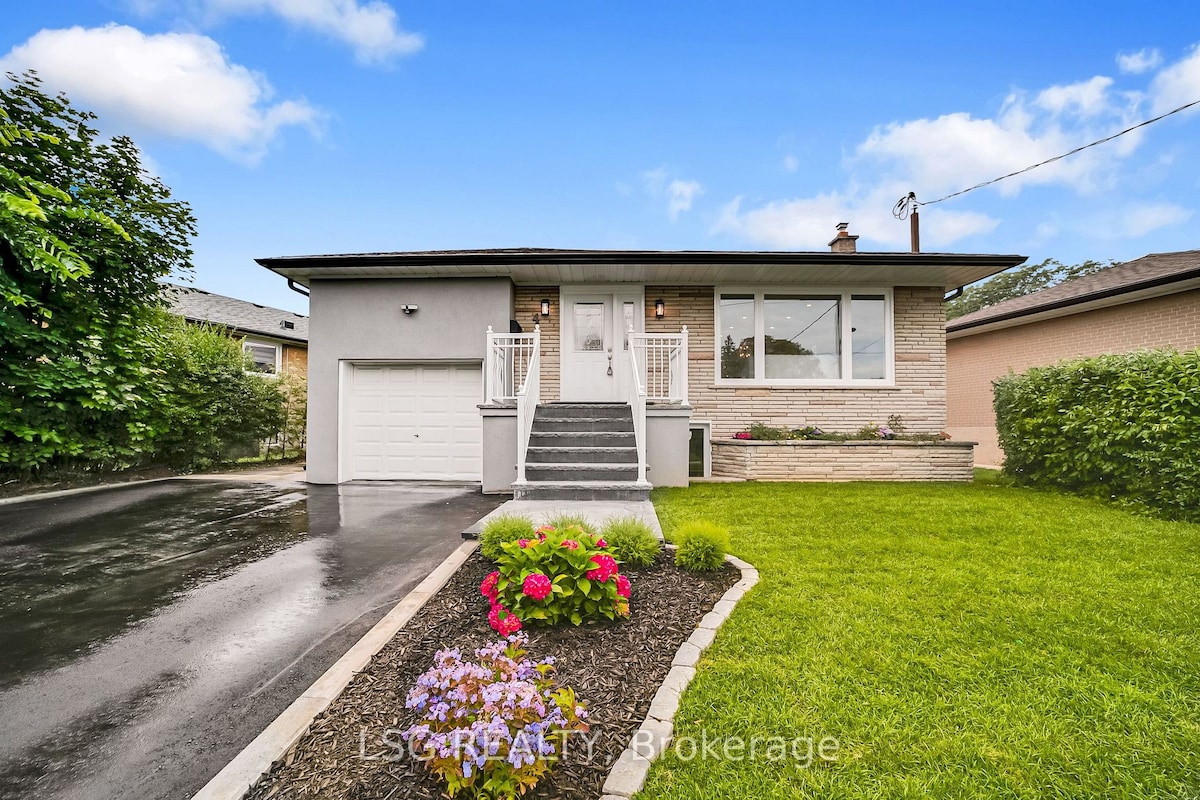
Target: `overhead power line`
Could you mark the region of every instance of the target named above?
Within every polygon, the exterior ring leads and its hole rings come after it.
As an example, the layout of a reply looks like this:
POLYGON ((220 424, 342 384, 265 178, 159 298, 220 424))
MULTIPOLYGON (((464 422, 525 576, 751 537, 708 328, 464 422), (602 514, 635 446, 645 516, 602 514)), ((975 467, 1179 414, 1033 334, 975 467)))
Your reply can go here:
MULTIPOLYGON (((931 201, 918 201, 911 195, 902 199, 897 205, 897 211, 903 207, 905 216, 910 202, 920 206, 938 203, 1025 173, 1068 157, 1088 149, 1111 141, 1136 130, 1152 124, 1200 104, 1200 99, 1198 99, 1155 117, 1144 121, 1111 135, 1076 148, 1064 153, 1016 171, 975 185, 931 201)), ((903 218, 898 212, 897 217, 903 218)))

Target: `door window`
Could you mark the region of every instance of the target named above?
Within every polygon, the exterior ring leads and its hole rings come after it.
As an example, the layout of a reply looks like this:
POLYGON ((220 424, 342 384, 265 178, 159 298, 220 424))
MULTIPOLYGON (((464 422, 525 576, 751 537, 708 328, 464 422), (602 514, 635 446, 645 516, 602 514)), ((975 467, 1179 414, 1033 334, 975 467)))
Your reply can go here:
POLYGON ((578 302, 573 305, 574 347, 577 352, 595 352, 604 350, 604 303, 578 302))

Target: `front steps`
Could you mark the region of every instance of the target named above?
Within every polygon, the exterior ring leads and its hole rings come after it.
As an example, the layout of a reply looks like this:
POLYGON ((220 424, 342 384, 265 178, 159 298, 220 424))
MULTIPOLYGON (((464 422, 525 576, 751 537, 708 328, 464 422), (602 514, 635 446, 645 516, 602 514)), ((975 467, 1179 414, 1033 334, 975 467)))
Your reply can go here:
POLYGON ((539 405, 536 409, 527 454, 525 483, 513 483, 514 500, 590 500, 635 501, 649 499, 649 484, 637 484, 637 452, 632 413, 628 404, 610 403, 556 403, 539 405))

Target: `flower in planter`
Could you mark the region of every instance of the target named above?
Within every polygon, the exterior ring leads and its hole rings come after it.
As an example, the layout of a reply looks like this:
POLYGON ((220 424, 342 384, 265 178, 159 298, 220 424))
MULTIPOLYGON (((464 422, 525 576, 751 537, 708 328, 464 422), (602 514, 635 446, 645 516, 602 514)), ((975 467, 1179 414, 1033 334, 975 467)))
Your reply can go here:
POLYGON ((732 438, 739 440, 748 440, 752 439, 752 434, 748 431, 741 431, 734 434, 732 438))
POLYGON ((536 601, 543 600, 552 593, 553 584, 547 576, 541 573, 534 572, 528 575, 524 580, 522 586, 522 593, 536 601))
MULTIPOLYGON (((576 525, 560 529, 544 528, 538 538, 522 548, 517 541, 502 545, 502 554, 497 560, 500 576, 496 585, 496 601, 516 616, 523 625, 552 625, 564 622, 579 625, 586 621, 613 620, 629 614, 627 598, 618 597, 615 577, 619 572, 619 562, 600 548, 600 538, 576 525)), ((497 613, 493 627, 502 621, 497 613)))
POLYGON ((878 434, 881 439, 894 439, 896 435, 892 428, 885 425, 878 428, 878 434))
POLYGON ((536 662, 526 657, 526 639, 522 633, 475 650, 476 662, 464 660, 459 649, 445 649, 436 653, 433 667, 421 675, 408 693, 405 706, 422 713, 417 722, 402 734, 416 757, 446 782, 447 794, 452 797, 462 791, 499 798, 523 795, 557 762, 569 733, 588 731, 586 708, 578 702, 572 689, 554 684, 552 658, 536 662))

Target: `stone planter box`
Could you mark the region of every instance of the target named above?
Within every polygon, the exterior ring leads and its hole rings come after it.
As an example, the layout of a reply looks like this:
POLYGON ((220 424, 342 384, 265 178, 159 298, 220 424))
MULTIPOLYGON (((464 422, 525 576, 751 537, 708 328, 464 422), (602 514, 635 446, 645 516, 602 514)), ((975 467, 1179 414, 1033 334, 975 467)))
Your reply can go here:
POLYGON ((729 439, 711 441, 711 476, 761 481, 800 481, 823 482, 856 481, 949 481, 970 482, 973 477, 973 449, 976 442, 962 441, 918 442, 891 440, 867 441, 834 441, 814 440, 762 441, 729 439))

